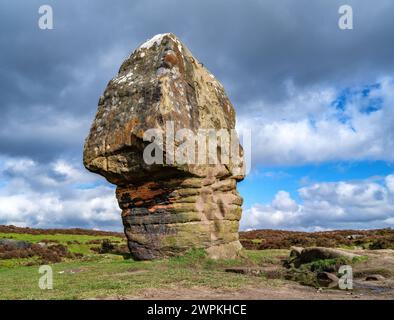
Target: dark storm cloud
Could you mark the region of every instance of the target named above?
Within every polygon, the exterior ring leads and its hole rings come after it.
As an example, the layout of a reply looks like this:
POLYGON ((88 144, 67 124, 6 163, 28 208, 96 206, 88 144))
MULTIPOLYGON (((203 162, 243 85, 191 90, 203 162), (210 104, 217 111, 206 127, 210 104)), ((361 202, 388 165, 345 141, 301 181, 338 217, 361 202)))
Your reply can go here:
POLYGON ((288 0, 274 1, 120 1, 33 1, 11 0, 1 2, 0 19, 1 50, 0 55, 0 154, 12 156, 24 156, 45 162, 66 154, 73 156, 80 155, 83 141, 96 110, 97 101, 108 81, 117 71, 123 58, 140 43, 158 33, 173 32, 179 36, 199 59, 222 81, 239 112, 244 114, 248 111, 245 106, 261 100, 274 102, 286 98, 285 81, 291 79, 298 88, 321 85, 342 86, 367 83, 384 74, 392 74, 394 67, 394 22, 392 18, 394 4, 388 0, 366 1, 345 1, 353 6, 355 30, 342 32, 337 26, 339 7, 344 1, 292 1, 288 0), (44 31, 38 28, 38 7, 43 4, 51 4, 54 10, 54 30, 44 31))

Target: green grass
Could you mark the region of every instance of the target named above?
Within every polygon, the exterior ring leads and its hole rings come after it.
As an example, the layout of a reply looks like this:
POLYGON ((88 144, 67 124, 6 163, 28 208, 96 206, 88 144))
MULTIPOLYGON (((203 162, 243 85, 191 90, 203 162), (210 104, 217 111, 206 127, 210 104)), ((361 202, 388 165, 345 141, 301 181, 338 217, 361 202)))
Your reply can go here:
POLYGON ((84 253, 84 258, 76 260, 69 260, 51 265, 53 269, 54 290, 41 290, 38 286, 39 278, 43 275, 38 273, 39 265, 28 266, 24 264, 38 262, 37 258, 0 260, 0 299, 81 299, 111 297, 133 295, 150 288, 187 287, 200 287, 236 289, 248 285, 256 285, 259 281, 274 285, 278 282, 258 277, 225 272, 226 267, 245 266, 256 266, 279 262, 282 257, 288 255, 289 250, 244 250, 241 258, 233 260, 213 260, 208 258, 203 250, 193 249, 183 256, 153 261, 135 261, 119 255, 105 254, 97 254, 89 249, 98 245, 86 243, 92 240, 109 239, 114 242, 120 242, 125 241, 119 237, 60 234, 50 235, 12 234, 0 233, 0 238, 9 238, 37 243, 45 239, 58 242, 68 247, 71 252, 84 253), (77 240, 79 244, 69 243, 77 240))
POLYGON ((308 264, 305 264, 310 270, 317 273, 319 272, 323 272, 327 271, 329 272, 336 269, 341 265, 346 265, 350 264, 350 261, 346 259, 342 258, 336 259, 338 258, 335 258, 331 259, 325 259, 314 261, 308 264))
POLYGON ((357 256, 353 258, 351 262, 351 264, 355 265, 356 264, 364 262, 368 260, 368 256, 357 256))
MULTIPOLYGON (((255 284, 261 281, 268 281, 262 278, 225 272, 223 266, 224 261, 213 261, 198 253, 193 252, 183 257, 154 261, 135 261, 130 259, 126 260, 118 256, 108 255, 98 255, 87 261, 79 261, 65 262, 52 265, 54 290, 42 290, 38 288, 39 277, 38 266, 18 266, 11 269, 0 269, 0 299, 79 299, 111 297, 127 295, 132 295, 150 288, 160 288, 171 287, 175 285, 188 288, 202 286, 213 288, 231 288, 235 289, 250 284, 255 284)), ((226 262, 233 265, 243 265, 244 260, 240 259, 226 262)))
POLYGON ((112 242, 120 242, 125 241, 121 238, 112 236, 99 236, 83 235, 61 234, 44 234, 40 235, 32 234, 3 233, 2 233, 0 233, 0 239, 2 238, 18 240, 22 240, 34 243, 38 243, 44 240, 57 241, 61 244, 66 245, 69 249, 70 252, 75 253, 90 254, 91 252, 90 247, 99 247, 99 244, 88 244, 89 241, 96 240, 108 239, 112 242), (80 244, 68 244, 68 242, 72 242, 77 240, 80 244))
MULTIPOLYGON (((27 241, 33 243, 38 243, 44 240, 53 241, 68 247, 68 250, 72 253, 80 253, 84 255, 87 260, 92 256, 97 254, 90 249, 100 247, 100 243, 96 244, 92 243, 87 243, 90 241, 108 239, 113 243, 119 243, 117 244, 125 243, 125 239, 113 236, 100 236, 84 235, 62 234, 29 234, 7 233, 0 233, 0 239, 10 239, 27 241)), ((19 259, 10 259, 0 260, 0 268, 13 268, 18 266, 22 266, 39 262, 38 257, 31 257, 33 258, 19 259)))
POLYGON ((245 250, 245 254, 246 254, 248 258, 256 264, 276 264, 281 263, 281 260, 288 257, 290 252, 290 250, 284 249, 270 249, 268 250, 245 250))
POLYGON ((252 239, 251 242, 255 244, 261 244, 263 241, 263 239, 252 239))
POLYGON ((18 266, 22 266, 26 265, 30 263, 34 263, 34 264, 38 263, 39 260, 38 257, 30 257, 32 258, 28 258, 20 259, 22 258, 8 259, 0 260, 0 271, 2 267, 3 268, 13 268, 18 266))

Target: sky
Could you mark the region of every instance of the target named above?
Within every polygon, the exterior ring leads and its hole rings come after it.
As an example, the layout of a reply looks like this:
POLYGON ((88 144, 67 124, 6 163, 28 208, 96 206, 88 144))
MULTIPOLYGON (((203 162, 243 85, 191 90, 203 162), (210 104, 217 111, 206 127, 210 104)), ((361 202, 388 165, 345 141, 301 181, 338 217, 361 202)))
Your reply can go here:
POLYGON ((195 1, 153 0, 94 0, 40 1, 0 0, 0 224, 35 227, 79 227, 121 231, 120 211, 115 199, 114 188, 101 177, 85 171, 82 164, 83 144, 95 115, 98 101, 109 80, 115 76, 123 60, 143 42, 159 33, 174 32, 223 84, 237 111, 237 129, 250 128, 252 132, 252 171, 238 186, 245 203, 241 225, 242 230, 266 228, 313 231, 336 229, 360 229, 394 227, 394 20, 392 16, 394 2, 390 0, 329 0, 247 0, 201 0, 195 1), (53 7, 54 30, 40 30, 38 8, 45 3, 53 7), (353 7, 353 30, 340 30, 338 8, 345 3, 353 7))

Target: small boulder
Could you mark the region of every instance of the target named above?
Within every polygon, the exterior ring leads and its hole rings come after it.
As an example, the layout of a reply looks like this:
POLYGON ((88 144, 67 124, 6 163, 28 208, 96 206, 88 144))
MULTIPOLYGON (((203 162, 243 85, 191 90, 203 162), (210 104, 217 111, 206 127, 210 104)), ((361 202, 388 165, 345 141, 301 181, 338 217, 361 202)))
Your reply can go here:
POLYGON ((322 287, 330 288, 334 288, 338 286, 339 278, 335 275, 331 273, 325 272, 319 272, 317 275, 317 280, 318 284, 322 287))
POLYGON ((359 234, 351 234, 353 235, 348 235, 346 238, 350 240, 354 240, 363 238, 366 236, 359 234))
POLYGON ((298 257, 300 264, 309 263, 317 260, 330 259, 344 258, 348 260, 352 260, 354 258, 360 256, 355 254, 341 250, 337 249, 320 247, 311 247, 303 249, 299 257, 298 257))
POLYGON ((300 256, 302 252, 302 250, 305 248, 293 246, 289 249, 291 250, 290 253, 290 258, 296 258, 300 256))
POLYGON ((368 281, 381 281, 385 280, 385 277, 379 274, 374 274, 366 276, 365 280, 368 281))

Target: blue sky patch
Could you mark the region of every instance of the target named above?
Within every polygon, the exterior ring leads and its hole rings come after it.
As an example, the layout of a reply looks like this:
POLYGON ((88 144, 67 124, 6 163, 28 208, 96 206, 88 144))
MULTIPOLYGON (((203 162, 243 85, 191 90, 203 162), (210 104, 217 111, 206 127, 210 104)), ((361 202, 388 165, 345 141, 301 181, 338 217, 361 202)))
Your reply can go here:
POLYGON ((336 118, 342 123, 347 123, 351 121, 351 117, 347 113, 348 108, 349 104, 355 103, 358 105, 360 113, 369 114, 378 111, 382 108, 384 101, 382 97, 376 96, 371 96, 372 92, 381 88, 381 83, 375 83, 377 84, 367 85, 360 88, 347 88, 341 91, 338 96, 331 104, 337 111, 336 118))
POLYGON ((320 165, 307 165, 296 167, 258 167, 239 184, 239 190, 244 199, 244 207, 248 208, 257 203, 262 203, 266 204, 270 203, 278 191, 282 190, 290 193, 292 198, 298 202, 301 201, 298 194, 298 189, 305 186, 320 182, 329 182, 350 181, 370 179, 381 182, 385 176, 394 173, 394 165, 384 161, 368 161, 346 162, 333 162, 320 165))

